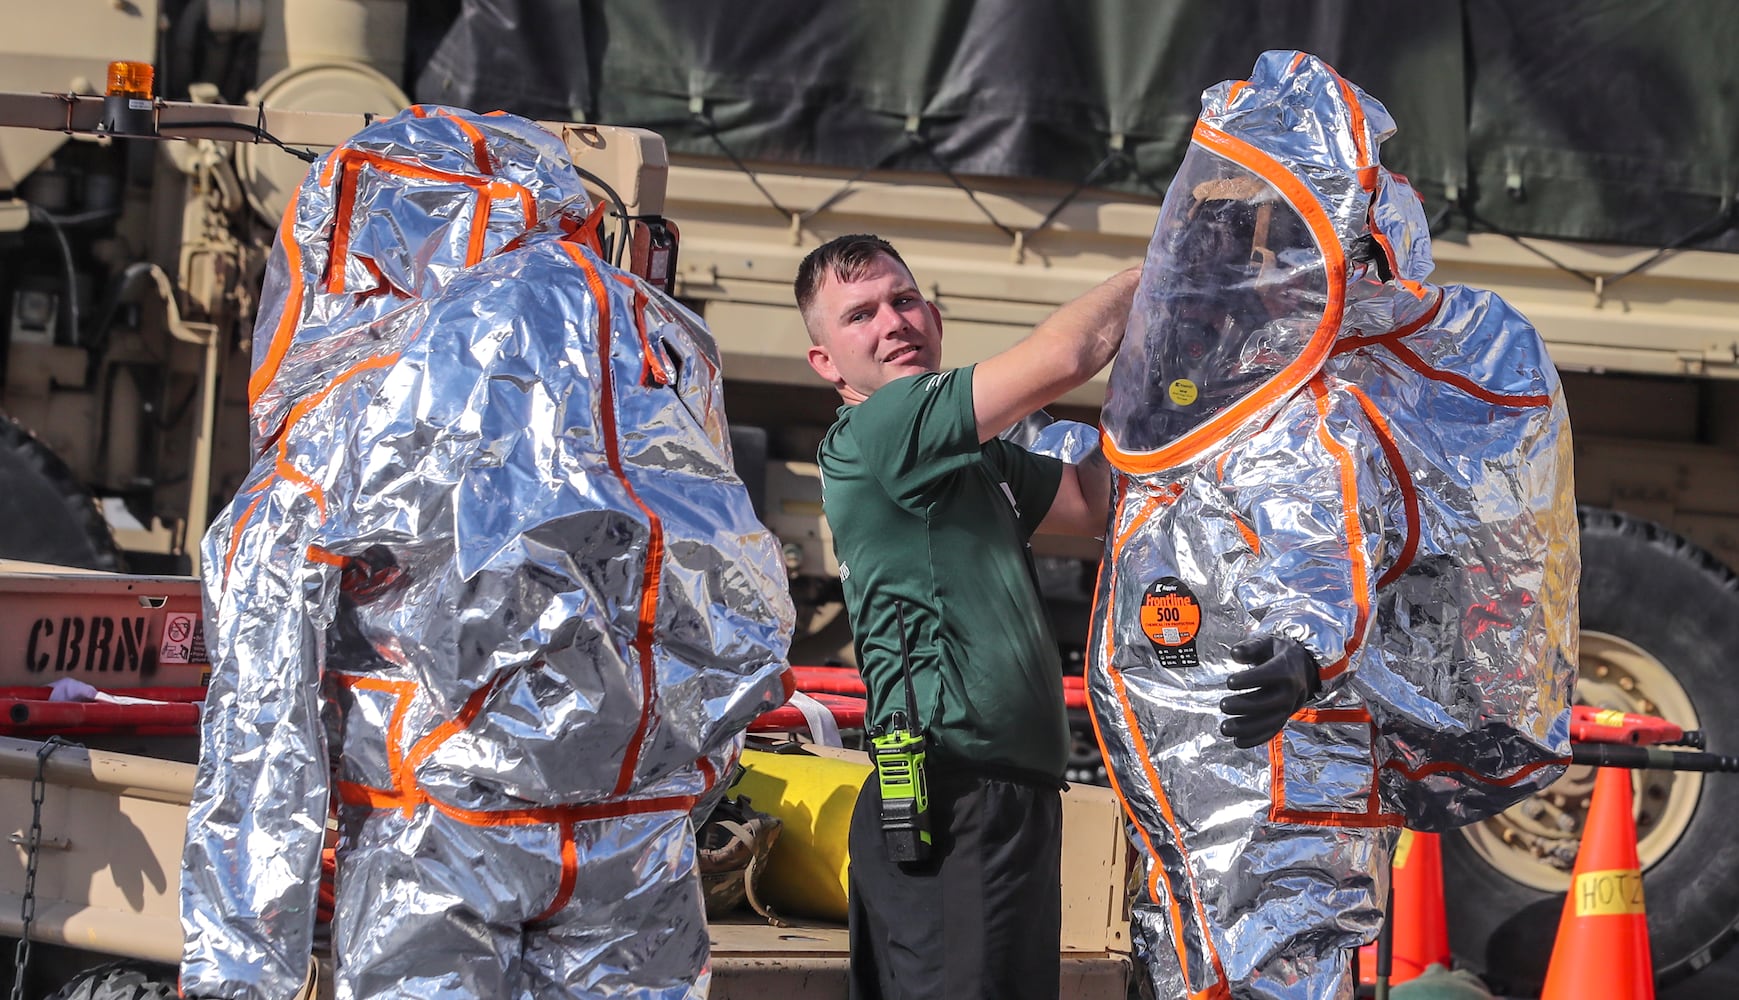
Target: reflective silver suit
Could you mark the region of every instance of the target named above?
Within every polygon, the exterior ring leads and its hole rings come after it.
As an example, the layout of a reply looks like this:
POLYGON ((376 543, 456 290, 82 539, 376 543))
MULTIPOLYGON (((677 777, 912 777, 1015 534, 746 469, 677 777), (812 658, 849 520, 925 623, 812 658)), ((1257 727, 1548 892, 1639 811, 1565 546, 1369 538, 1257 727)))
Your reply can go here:
POLYGON ((1444 829, 1485 817, 1556 778, 1568 750, 1568 701, 1574 673, 1576 546, 1568 427, 1556 374, 1533 327, 1491 293, 1429 284, 1429 236, 1417 196, 1377 161, 1377 145, 1394 130, 1385 110, 1312 56, 1274 51, 1260 58, 1250 79, 1209 89, 1193 142, 1163 205, 1104 412, 1106 452, 1117 472, 1117 503, 1093 613, 1088 680, 1095 725, 1148 868, 1133 920, 1137 944, 1160 997, 1350 998, 1349 951, 1376 935, 1397 828, 1444 829), (1268 745, 1244 751, 1219 732, 1234 642, 1264 634, 1300 640, 1319 665, 1323 689, 1268 745))
POLYGON ((213 674, 182 874, 186 996, 290 998, 302 984, 313 945, 321 851, 336 813, 337 893, 332 933, 339 997, 686 997, 706 994, 708 946, 689 813, 738 751, 743 727, 782 699, 792 615, 778 553, 732 469, 715 346, 696 318, 660 292, 600 258, 584 192, 560 141, 525 119, 419 107, 368 128, 315 164, 288 211, 269 267, 250 390, 256 463, 203 544, 213 674))

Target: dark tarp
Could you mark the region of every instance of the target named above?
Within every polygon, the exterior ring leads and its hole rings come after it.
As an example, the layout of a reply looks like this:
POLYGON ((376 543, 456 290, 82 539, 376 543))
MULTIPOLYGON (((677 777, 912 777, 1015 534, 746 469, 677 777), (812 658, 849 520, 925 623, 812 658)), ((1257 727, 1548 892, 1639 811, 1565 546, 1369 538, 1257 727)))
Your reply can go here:
POLYGON ((1730 0, 1426 0, 1380 5, 1321 0, 449 0, 411 6, 417 100, 652 128, 677 152, 783 162, 1050 178, 1152 193, 1161 190, 1179 162, 1207 85, 1243 76, 1263 49, 1300 48, 1319 55, 1388 107, 1401 130, 1383 149, 1384 163, 1410 177, 1445 224, 1541 236, 1659 246, 1688 238, 1702 247, 1739 250, 1731 209, 1739 163, 1739 7, 1730 0))

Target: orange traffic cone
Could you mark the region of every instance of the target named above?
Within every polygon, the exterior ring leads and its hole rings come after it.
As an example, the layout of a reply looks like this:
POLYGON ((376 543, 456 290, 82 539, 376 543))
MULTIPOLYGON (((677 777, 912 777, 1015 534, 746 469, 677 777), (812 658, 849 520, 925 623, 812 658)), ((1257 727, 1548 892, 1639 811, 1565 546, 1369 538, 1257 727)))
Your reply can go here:
MULTIPOLYGON (((1390 984, 1398 984, 1416 978, 1434 963, 1447 967, 1451 964, 1444 897, 1440 842, 1437 835, 1403 829, 1392 859, 1392 904, 1389 917, 1392 927, 1390 984)), ((1375 984, 1377 964, 1376 944, 1363 946, 1359 959, 1360 981, 1367 984, 1375 984)))
POLYGON ((1630 771, 1620 768, 1599 768, 1591 805, 1574 869, 1573 882, 1564 907, 1541 1000, 1566 1000, 1596 996, 1612 1000, 1653 1000, 1655 993, 1635 829, 1630 771))

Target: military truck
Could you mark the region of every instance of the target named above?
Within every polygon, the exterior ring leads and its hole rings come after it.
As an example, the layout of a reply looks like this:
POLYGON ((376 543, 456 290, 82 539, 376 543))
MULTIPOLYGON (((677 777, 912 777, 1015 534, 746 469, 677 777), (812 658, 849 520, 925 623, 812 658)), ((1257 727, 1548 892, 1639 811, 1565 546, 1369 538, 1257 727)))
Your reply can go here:
MULTIPOLYGON (((837 401, 808 371, 788 284, 803 253, 835 234, 873 230, 895 241, 944 316, 949 363, 970 363, 1009 345, 1059 303, 1142 256, 1204 85, 1240 75, 1263 47, 1310 48, 1387 103, 1402 127, 1384 159, 1410 175, 1439 223, 1436 280, 1494 288, 1542 328, 1563 374, 1574 427, 1583 560, 1581 700, 1702 728, 1713 751, 1735 753, 1739 691, 1722 676, 1739 634, 1739 281, 1731 193, 1731 107, 1697 73, 1731 72, 1718 46, 1734 15, 1706 9, 1654 11, 1647 20, 1561 5, 1424 4, 1370 18, 1338 5, 1182 2, 1162 5, 939 4, 594 2, 337 0, 144 0, 81 13, 76 28, 50 13, 13 13, 0 89, 97 94, 109 59, 153 60, 162 98, 263 108, 189 144, 142 144, 6 128, 0 149, 0 303, 6 307, 0 553, 50 562, 165 574, 191 571, 207 514, 231 494, 245 466, 243 412, 257 283, 278 215, 304 164, 247 131, 278 111, 388 113, 415 99, 654 129, 671 148, 663 215, 681 228, 676 244, 659 235, 672 291, 703 316, 721 344, 739 466, 783 546, 804 629, 793 659, 813 664, 852 657, 812 455, 837 401), (1623 101, 1599 86, 1612 65, 1624 67, 1623 101)), ((1459 961, 1514 995, 1539 983, 1592 783, 1579 769, 1541 796, 1446 841, 1452 941, 1459 961)), ((1693 990, 1739 929, 1739 855, 1725 848, 1739 798, 1698 774, 1645 774, 1636 793, 1646 889, 1661 905, 1650 913, 1656 972, 1693 990)), ((1067 654, 1078 658, 1097 546, 1057 543, 1040 553, 1041 581, 1067 654)), ((1105 387, 1099 380, 1061 401, 1053 415, 1094 421, 1105 387)), ((1082 725, 1074 777, 1093 779, 1098 755, 1082 725)))

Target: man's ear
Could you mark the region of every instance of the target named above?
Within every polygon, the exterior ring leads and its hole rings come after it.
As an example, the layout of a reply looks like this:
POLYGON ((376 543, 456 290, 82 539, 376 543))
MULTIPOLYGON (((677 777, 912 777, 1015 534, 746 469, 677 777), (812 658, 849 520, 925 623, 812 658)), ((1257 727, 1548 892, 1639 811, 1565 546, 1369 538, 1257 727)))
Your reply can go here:
POLYGON ((806 359, 813 370, 823 379, 837 388, 843 387, 845 383, 838 371, 825 347, 818 345, 813 345, 807 350, 806 359))
POLYGON ((942 334, 943 326, 943 321, 938 308, 932 301, 926 299, 925 303, 933 317, 938 335, 942 334))

